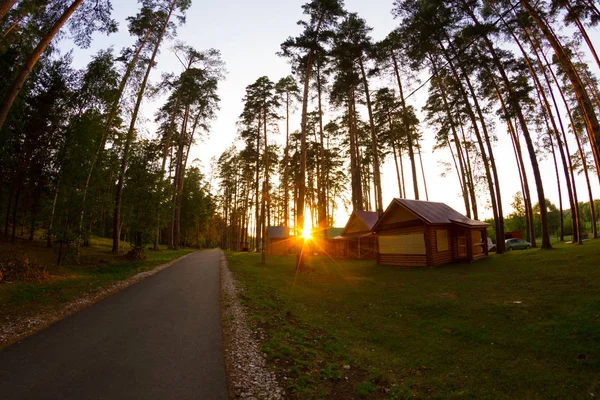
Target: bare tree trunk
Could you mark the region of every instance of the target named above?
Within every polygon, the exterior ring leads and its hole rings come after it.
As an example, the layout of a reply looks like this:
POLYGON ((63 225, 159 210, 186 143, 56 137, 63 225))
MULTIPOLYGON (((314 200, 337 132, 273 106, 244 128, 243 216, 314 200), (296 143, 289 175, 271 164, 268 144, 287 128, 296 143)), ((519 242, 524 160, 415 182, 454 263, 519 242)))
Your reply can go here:
POLYGON ((597 168, 600 168, 600 125, 593 105, 577 71, 572 63, 568 54, 550 27, 536 9, 531 4, 529 0, 520 0, 521 5, 525 8, 546 39, 551 45, 557 57, 558 62, 562 67, 571 82, 582 112, 592 147, 597 168))
MULTIPOLYGON (((446 93, 442 84, 438 83, 437 85, 440 91, 441 96, 446 114, 450 124, 451 130, 457 151, 457 156, 460 168, 456 167, 459 176, 459 181, 463 195, 463 197, 465 204, 467 217, 471 218, 471 213, 469 197, 468 193, 469 193, 465 168, 465 161, 464 163, 460 142, 452 116, 450 107, 448 103, 446 93)), ((455 165, 456 166, 456 163, 449 139, 448 140, 448 146, 452 154, 455 165)))
POLYGON ((52 247, 52 233, 54 218, 59 191, 61 178, 60 172, 57 181, 54 195, 50 214, 48 228, 46 237, 47 241, 47 247, 52 247))
POLYGON ((318 227, 323 230, 327 227, 326 187, 326 178, 325 180, 326 170, 324 136, 323 123, 322 100, 322 89, 320 65, 317 63, 317 92, 319 121, 319 132, 320 144, 319 153, 320 157, 319 168, 320 170, 317 177, 318 187, 318 227))
MULTIPOLYGON (((480 120, 485 146, 486 144, 489 160, 489 167, 491 170, 493 180, 490 189, 490 194, 492 198, 492 207, 496 209, 495 225, 497 245, 496 246, 496 252, 500 254, 504 252, 505 248, 504 235, 504 219, 501 194, 500 185, 493 149, 484 116, 478 101, 478 97, 473 87, 466 69, 463 64, 460 55, 456 59, 472 98, 475 109, 480 120)), ((494 60, 497 61, 496 53, 493 47, 489 43, 488 48, 494 60)), ((447 36, 448 42, 453 52, 457 54, 449 38, 447 36)), ((502 65, 498 61, 497 66, 501 71, 501 75, 503 71, 502 65)), ((484 34, 483 39, 488 39, 484 34)))
POLYGON ((412 134, 411 134, 406 117, 407 113, 406 101, 405 101, 402 82, 400 78, 398 65, 396 55, 392 50, 391 55, 392 59, 395 73, 399 89, 402 111, 402 116, 403 126, 405 127, 407 139, 407 145, 409 157, 411 164, 412 169, 413 185, 415 199, 419 200, 419 195, 417 174, 413 146, 412 134))
POLYGON ((424 169, 423 164, 423 162, 419 143, 417 143, 417 150, 419 158, 422 175, 424 186, 426 198, 427 201, 429 201, 428 194, 427 186, 424 169))
POLYGON ((18 0, 0 0, 0 21, 3 19, 17 1, 18 0))
MULTIPOLYGON (((50 30, 42 39, 22 67, 19 73, 7 91, 0 105, 0 129, 2 128, 7 118, 9 112, 20 90, 28 76, 42 54, 55 36, 74 12, 83 2, 83 0, 75 0, 63 13, 50 30)), ((9 0, 8 3, 12 2, 14 5, 14 0, 9 0)), ((13 6, 11 3, 8 9, 13 6)))
POLYGON ((261 240, 261 236, 260 211, 259 205, 260 205, 259 187, 260 167, 260 148, 261 124, 261 120, 259 117, 257 133, 256 154, 256 167, 255 190, 255 251, 259 252, 262 244, 261 240))
MULTIPOLYGON (((497 199, 496 192, 494 188, 494 183, 490 169, 490 163, 487 156, 484 143, 478 126, 476 117, 470 107, 470 104, 468 96, 462 84, 458 73, 452 61, 452 59, 443 45, 440 40, 438 44, 443 51, 454 78, 457 84, 456 86, 458 91, 466 105, 465 109, 471 121, 478 143, 483 161, 490 194, 490 196, 496 229, 498 229, 499 223, 498 225, 499 215, 497 205, 497 199)), ((504 247, 498 247, 498 245, 502 246, 501 239, 504 236, 497 236, 497 249, 502 251, 504 247)), ((435 60, 431 59, 430 61, 434 70, 434 74, 437 74, 437 68, 435 64, 435 60)), ((482 127, 485 123, 483 116, 480 116, 482 127)), ((467 82, 470 87, 470 83, 467 78, 467 82)), ((480 110, 477 106, 478 111, 480 112, 480 110)))
POLYGON ((289 105, 290 107, 289 91, 286 95, 286 142, 284 152, 284 172, 283 176, 284 196, 284 221, 283 226, 288 227, 289 225, 289 198, 288 177, 289 143, 289 105))
POLYGON ((403 163, 403 152, 401 147, 399 145, 399 156, 400 170, 402 182, 402 198, 406 198, 407 197, 406 192, 406 186, 404 170, 403 163))
MULTIPOLYGON (((575 22, 591 52, 595 61, 597 65, 600 69, 600 60, 593 44, 591 41, 589 36, 585 28, 579 19, 580 18, 575 18, 575 22)), ((571 7, 567 4, 569 11, 571 10, 571 7)))
POLYGON ((379 157, 378 150, 377 134, 373 116, 371 100, 369 90, 368 81, 364 66, 363 56, 361 52, 358 57, 359 64, 361 71, 368 111, 371 136, 371 145, 373 156, 373 172, 374 192, 375 206, 376 210, 380 216, 383 214, 383 206, 382 193, 381 178, 379 157))
POLYGON ((459 169, 459 165, 456 160, 457 158, 454 154, 451 143, 446 136, 446 143, 451 154, 453 162, 456 172, 465 205, 466 215, 469 218, 471 218, 471 213, 469 201, 467 193, 466 185, 464 182, 464 170, 462 164, 461 164, 459 169))
POLYGON ((267 128, 267 112, 266 107, 263 110, 264 155, 264 165, 265 175, 263 183, 263 188, 261 209, 262 219, 262 225, 263 229, 262 234, 262 240, 263 242, 261 254, 261 260, 262 264, 266 264, 266 249, 268 241, 267 234, 268 236, 267 220, 266 216, 265 203, 268 202, 268 206, 270 209, 270 202, 269 198, 270 194, 269 185, 269 156, 268 151, 267 128))
POLYGON ((363 210, 363 198, 361 177, 359 156, 358 154, 357 131, 356 133, 357 127, 355 121, 356 115, 355 104, 354 89, 352 89, 349 94, 348 105, 349 109, 348 114, 348 122, 349 126, 351 167, 352 195, 353 210, 363 210))
POLYGON ((107 117, 106 125, 96 151, 91 161, 82 195, 82 203, 79 221, 79 231, 78 246, 80 243, 81 237, 81 233, 83 229, 83 219, 85 211, 85 207, 89 186, 94 169, 103 151, 114 119, 117 115, 119 104, 128 81, 134 68, 138 61, 139 56, 149 37, 150 32, 149 30, 140 44, 131 61, 128 63, 127 68, 121 80, 118 90, 118 94, 112 105, 109 113, 107 117))
MULTIPOLYGON (((392 137, 391 143, 393 152, 393 156, 396 170, 398 185, 399 193, 399 197, 402 197, 402 187, 401 183, 400 172, 398 163, 397 154, 395 143, 395 141, 392 137)), ((392 123, 389 114, 388 115, 388 120, 390 127, 390 131, 392 128, 392 123)))
POLYGON ((119 253, 121 209, 122 195, 124 183, 125 172, 129 154, 129 149, 134 138, 135 130, 135 125, 150 73, 154 65, 154 61, 158 52, 162 40, 172 14, 178 1, 173 0, 168 14, 162 27, 153 52, 139 90, 135 106, 133 111, 129 128, 125 139, 125 143, 121 162, 121 166, 116 191, 113 225, 113 240, 112 253, 119 253))
POLYGON ((556 135, 557 145, 563 166, 569 196, 570 206, 570 211, 573 223, 573 241, 581 242, 581 225, 575 178, 567 140, 566 134, 556 99, 552 90, 552 86, 544 65, 541 60, 538 48, 536 47, 528 33, 526 33, 538 62, 539 67, 544 77, 552 99, 560 127, 560 132, 558 131, 550 105, 546 95, 545 90, 534 69, 532 64, 520 44, 519 45, 535 82, 538 93, 541 103, 545 105, 545 108, 553 126, 554 131, 556 135), (566 148, 567 154, 565 155, 565 150, 566 148))
POLYGON ((460 125, 463 146, 465 153, 463 157, 466 161, 465 165, 468 178, 468 186, 471 199, 471 204, 473 212, 473 218, 478 221, 478 215, 477 196, 475 190, 475 182, 473 176, 473 172, 468 147, 469 149, 470 144, 471 143, 467 141, 465 133, 463 124, 459 121, 459 127, 460 125))
POLYGON ((185 141, 189 117, 190 105, 186 105, 186 106, 181 128, 176 156, 175 167, 175 176, 173 182, 172 204, 171 209, 170 234, 169 237, 169 248, 177 250, 179 247, 179 241, 177 229, 177 213, 180 188, 184 172, 183 169, 183 153, 185 146, 185 141))
MULTIPOLYGON (((165 143, 163 149, 161 169, 160 179, 162 184, 163 182, 167 159, 173 132, 175 125, 175 121, 177 116, 180 103, 181 99, 181 95, 182 87, 180 86, 177 90, 177 94, 174 108, 174 112, 172 113, 166 133, 165 139, 165 143)), ((157 229, 154 241, 153 249, 157 251, 159 250, 160 232, 161 228, 160 213, 160 204, 157 210, 157 229)), ((191 57, 188 63, 186 71, 190 69, 195 58, 191 57)), ((169 242, 169 246, 173 245, 169 242)))

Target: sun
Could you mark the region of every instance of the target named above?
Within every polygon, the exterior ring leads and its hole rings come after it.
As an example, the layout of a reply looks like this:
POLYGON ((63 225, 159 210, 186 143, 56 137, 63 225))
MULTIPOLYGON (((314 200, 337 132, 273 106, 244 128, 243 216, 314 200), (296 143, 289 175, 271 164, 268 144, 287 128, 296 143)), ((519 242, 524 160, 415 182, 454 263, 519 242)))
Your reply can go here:
POLYGON ((303 240, 308 240, 312 238, 312 229, 310 219, 307 218, 304 222, 304 226, 302 232, 302 237, 305 239, 303 240))

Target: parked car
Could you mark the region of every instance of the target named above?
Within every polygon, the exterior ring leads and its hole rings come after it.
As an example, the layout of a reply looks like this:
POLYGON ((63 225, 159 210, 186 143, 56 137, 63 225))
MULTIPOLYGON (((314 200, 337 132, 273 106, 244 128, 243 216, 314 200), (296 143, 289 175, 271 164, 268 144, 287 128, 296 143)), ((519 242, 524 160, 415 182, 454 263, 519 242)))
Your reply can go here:
POLYGON ((492 251, 496 251, 496 245, 492 240, 492 239, 488 237, 487 240, 487 242, 488 252, 492 251))
POLYGON ((530 249, 531 247, 531 243, 522 239, 516 238, 505 239, 506 250, 517 250, 530 249))

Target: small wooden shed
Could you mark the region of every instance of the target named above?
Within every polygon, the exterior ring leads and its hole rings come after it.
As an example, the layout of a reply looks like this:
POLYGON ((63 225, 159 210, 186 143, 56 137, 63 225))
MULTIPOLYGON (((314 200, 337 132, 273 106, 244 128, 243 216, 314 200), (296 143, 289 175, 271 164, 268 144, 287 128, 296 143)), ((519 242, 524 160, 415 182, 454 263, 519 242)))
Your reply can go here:
POLYGON ((377 238, 372 233, 372 229, 379 219, 378 213, 369 211, 354 211, 349 218, 347 223, 340 236, 332 238, 333 245, 337 250, 335 255, 339 257, 356 258, 377 258, 377 238))
POLYGON ((267 241, 267 255, 281 255, 292 254, 294 251, 294 242, 293 238, 289 234, 289 228, 281 226, 273 226, 267 228, 268 232, 267 241))
POLYGON ((470 219, 443 203, 395 198, 372 229, 378 238, 379 253, 377 258, 378 264, 387 265, 433 267, 456 261, 472 261, 488 256, 487 241, 487 228, 490 224, 470 219))

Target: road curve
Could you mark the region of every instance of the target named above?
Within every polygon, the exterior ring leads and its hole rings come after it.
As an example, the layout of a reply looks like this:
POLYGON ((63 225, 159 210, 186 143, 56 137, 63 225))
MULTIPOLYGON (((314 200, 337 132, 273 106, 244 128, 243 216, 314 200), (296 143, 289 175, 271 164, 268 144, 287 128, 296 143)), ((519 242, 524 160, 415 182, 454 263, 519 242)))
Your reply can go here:
POLYGON ((0 396, 3 400, 24 399, 146 399, 227 399, 227 391, 222 346, 219 300, 220 249, 195 253, 153 276, 79 312, 20 342, 0 351, 0 396))

